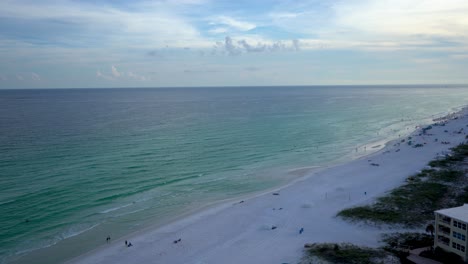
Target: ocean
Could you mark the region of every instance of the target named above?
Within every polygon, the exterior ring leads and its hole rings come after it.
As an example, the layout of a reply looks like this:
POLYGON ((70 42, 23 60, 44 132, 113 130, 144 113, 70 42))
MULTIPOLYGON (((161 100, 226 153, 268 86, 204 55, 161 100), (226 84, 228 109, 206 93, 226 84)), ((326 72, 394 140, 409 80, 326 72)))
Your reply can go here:
POLYGON ((0 90, 0 262, 58 263, 102 245, 108 235, 115 239, 149 226, 163 224, 217 202, 262 192, 285 184, 306 174, 307 169, 329 166, 348 161, 380 149, 386 142, 409 134, 419 125, 431 124, 432 119, 458 110, 467 104, 468 86, 344 86, 165 88, 0 90))

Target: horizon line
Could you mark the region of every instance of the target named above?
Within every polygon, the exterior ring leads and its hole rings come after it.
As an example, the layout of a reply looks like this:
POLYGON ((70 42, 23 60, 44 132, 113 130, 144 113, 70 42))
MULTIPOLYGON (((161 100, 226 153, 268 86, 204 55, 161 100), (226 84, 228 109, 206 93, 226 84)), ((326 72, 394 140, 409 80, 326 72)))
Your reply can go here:
POLYGON ((73 90, 96 89, 182 89, 217 88, 273 88, 296 87, 358 87, 356 86, 365 87, 393 87, 410 86, 414 87, 423 86, 464 86, 468 85, 468 83, 434 84, 426 84, 420 83, 422 84, 322 84, 300 85, 241 85, 243 86, 235 85, 228 85, 218 86, 214 85, 206 86, 150 86, 128 87, 67 87, 69 88, 61 87, 50 87, 46 88, 42 87, 32 88, 0 88, 0 90, 73 90))

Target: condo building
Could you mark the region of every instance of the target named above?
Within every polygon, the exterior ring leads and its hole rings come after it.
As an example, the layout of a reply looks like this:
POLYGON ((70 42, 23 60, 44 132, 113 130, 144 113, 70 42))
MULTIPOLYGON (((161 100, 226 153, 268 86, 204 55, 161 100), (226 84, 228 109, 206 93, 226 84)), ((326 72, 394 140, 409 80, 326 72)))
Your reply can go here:
POLYGON ((439 247, 449 252, 452 252, 462 257, 463 261, 467 261, 468 257, 467 233, 468 217, 468 204, 464 204, 463 206, 439 210, 435 211, 435 232, 434 247, 439 247))

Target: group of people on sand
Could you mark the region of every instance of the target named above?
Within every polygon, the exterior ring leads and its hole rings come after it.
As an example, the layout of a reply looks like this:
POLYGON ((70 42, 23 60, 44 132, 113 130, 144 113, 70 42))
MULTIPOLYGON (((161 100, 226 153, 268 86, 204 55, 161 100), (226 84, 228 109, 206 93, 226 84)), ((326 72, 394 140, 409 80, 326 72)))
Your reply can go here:
MULTIPOLYGON (((125 241, 125 246, 128 247, 132 247, 133 245, 132 243, 126 240, 125 241)), ((181 242, 181 238, 180 238, 176 240, 174 240, 174 242, 175 244, 181 242)), ((106 242, 109 243, 111 239, 109 235, 108 237, 107 235, 106 242)))
MULTIPOLYGON (((128 242, 126 239, 125 242, 125 246, 129 247, 133 246, 131 242, 128 242)), ((106 239, 106 243, 109 243, 111 241, 111 237, 109 236, 107 236, 106 239)))

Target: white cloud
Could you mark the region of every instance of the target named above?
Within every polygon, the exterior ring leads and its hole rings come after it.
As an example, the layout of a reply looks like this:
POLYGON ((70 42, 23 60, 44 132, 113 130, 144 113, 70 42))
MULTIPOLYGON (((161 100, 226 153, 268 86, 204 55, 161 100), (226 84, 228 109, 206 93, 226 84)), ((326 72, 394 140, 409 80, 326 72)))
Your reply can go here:
MULTIPOLYGON (((265 9, 254 15, 240 17, 223 15, 207 18, 212 27, 205 31, 210 34, 233 34, 258 28, 258 24, 298 34, 297 38, 330 42, 348 43, 351 48, 358 43, 365 43, 364 47, 369 48, 374 42, 376 47, 381 47, 383 42, 401 43, 420 38, 442 37, 450 39, 468 46, 468 0, 422 0, 418 1, 398 0, 373 1, 369 0, 328 1, 288 1, 272 4, 270 9, 265 9)), ((203 36, 202 31, 197 28, 197 22, 203 21, 202 14, 195 14, 194 7, 214 4, 207 0, 133 1, 127 11, 117 5, 86 3, 68 0, 56 1, 48 0, 40 1, 2 0, 0 4, 0 17, 27 19, 33 21, 59 21, 83 28, 84 38, 67 38, 67 34, 60 38, 61 42, 87 42, 82 39, 96 39, 100 46, 119 49, 124 45, 129 48, 181 48, 189 46, 193 48, 210 48, 214 39, 203 36)), ((263 33, 263 38, 278 39, 268 33, 263 33)))
POLYGON ((111 67, 111 69, 112 75, 117 78, 121 76, 121 74, 113 64, 111 67))
POLYGON ((255 24, 248 22, 238 20, 231 17, 225 16, 217 16, 212 19, 211 24, 214 25, 222 25, 241 31, 248 31, 253 29, 257 27, 255 24))
POLYGON ((292 44, 295 50, 298 51, 300 48, 300 43, 298 39, 293 39, 292 42, 292 44))
POLYGON ((20 74, 16 74, 16 79, 19 81, 24 81, 24 77, 20 74))
POLYGON ((446 0, 442 1, 438 0, 409 1, 405 0, 389 0, 385 1, 359 1, 343 2, 335 7, 337 25, 362 31, 377 34, 416 35, 443 36, 468 36, 467 27, 468 29, 468 2, 463 0, 446 0))
POLYGON ((99 69, 96 73, 96 77, 104 79, 110 81, 114 81, 118 79, 121 80, 131 80, 146 81, 151 79, 147 77, 136 73, 131 71, 127 72, 126 73, 118 70, 116 66, 112 65, 111 64, 111 69, 109 74, 106 74, 102 73, 99 69))
POLYGON ((222 34, 228 32, 228 29, 224 27, 218 27, 208 30, 209 33, 214 34, 222 34))
POLYGON ((132 72, 128 72, 127 75, 129 77, 136 80, 142 81, 146 81, 148 78, 144 76, 136 74, 132 72))
POLYGON ((287 19, 296 18, 304 13, 285 12, 280 12, 278 13, 270 13, 269 16, 270 18, 275 19, 287 19))
POLYGON ((396 0, 375 1, 371 0, 348 0, 346 1, 323 2, 317 1, 303 1, 282 3, 275 7, 268 15, 271 25, 289 32, 299 34, 306 44, 304 48, 317 48, 317 42, 321 48, 379 49, 392 50, 406 49, 445 50, 468 49, 468 0, 422 0, 418 1, 396 0))
POLYGON ((186 16, 179 14, 193 5, 202 4, 206 1, 186 0, 182 2, 176 1, 136 2, 127 10, 103 4, 81 3, 74 1, 49 1, 33 2, 4 0, 0 2, 0 17, 16 19, 26 19, 32 23, 36 23, 56 21, 73 26, 75 30, 53 37, 60 38, 60 43, 80 44, 87 43, 82 39, 93 39, 102 46, 109 47, 115 46, 120 48, 124 45, 129 48, 142 47, 163 47, 167 45, 174 47, 182 47, 188 45, 209 47, 210 41, 205 40, 197 29, 186 16), (81 38, 71 35, 79 32, 81 38))
POLYGON ((114 78, 108 75, 102 74, 100 70, 99 69, 96 73, 96 77, 101 78, 107 80, 114 80, 114 78))
POLYGON ((40 81, 41 79, 40 75, 36 73, 32 72, 31 75, 31 79, 35 81, 40 81))

